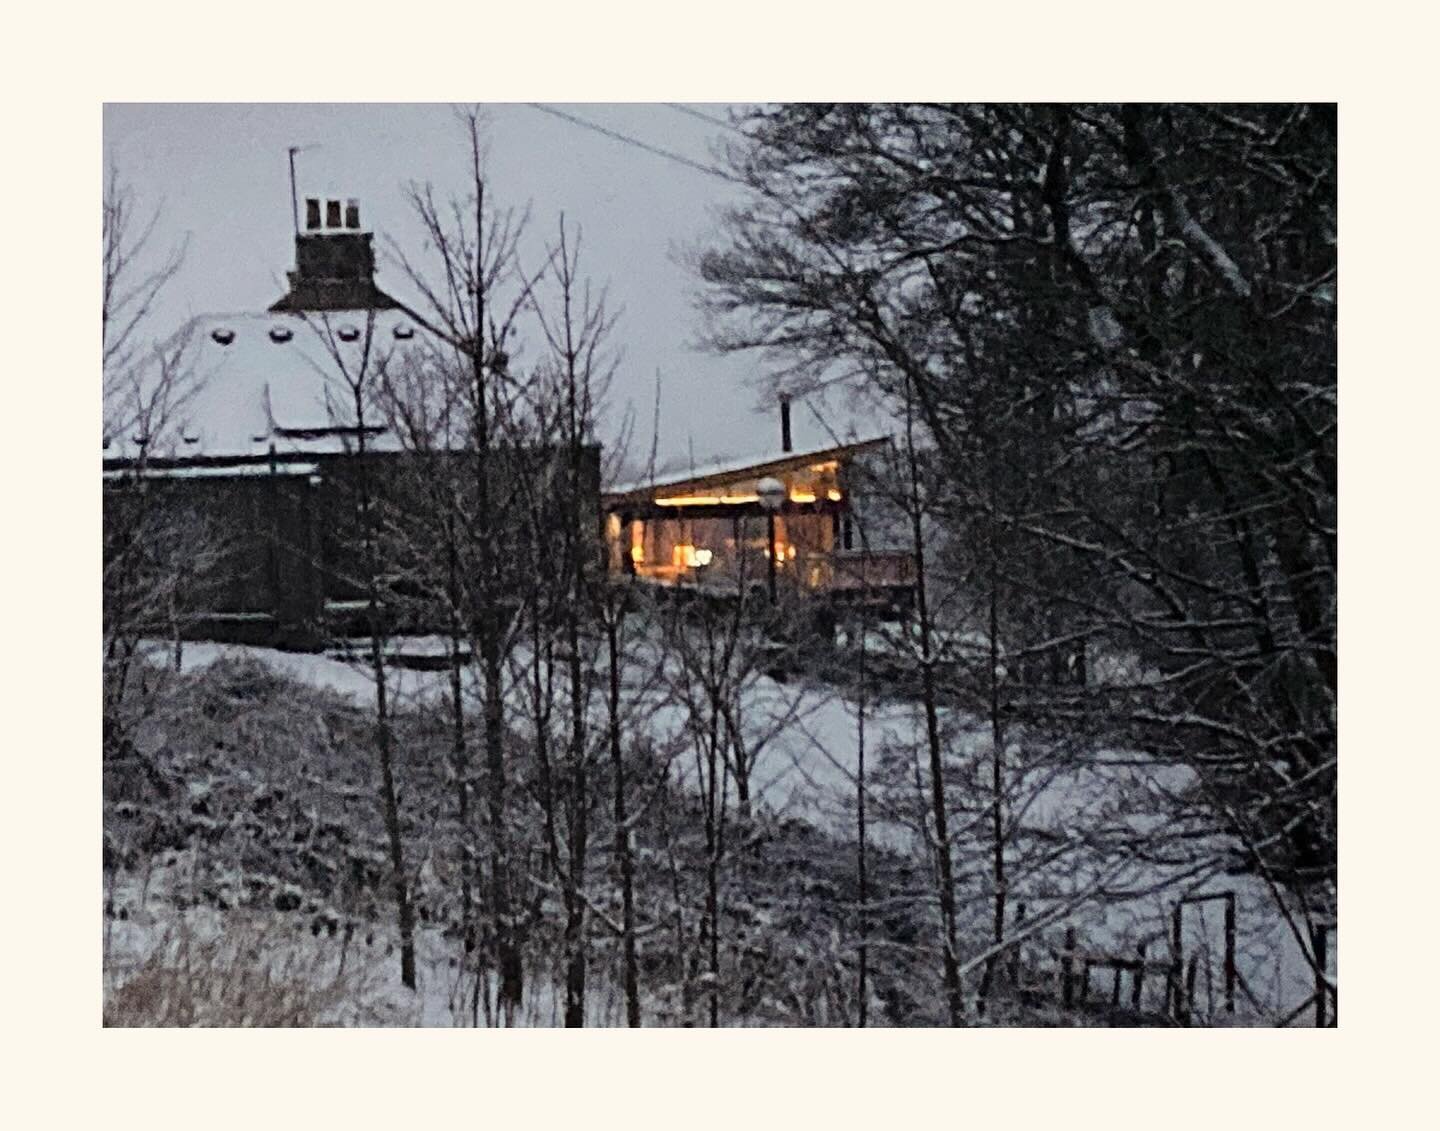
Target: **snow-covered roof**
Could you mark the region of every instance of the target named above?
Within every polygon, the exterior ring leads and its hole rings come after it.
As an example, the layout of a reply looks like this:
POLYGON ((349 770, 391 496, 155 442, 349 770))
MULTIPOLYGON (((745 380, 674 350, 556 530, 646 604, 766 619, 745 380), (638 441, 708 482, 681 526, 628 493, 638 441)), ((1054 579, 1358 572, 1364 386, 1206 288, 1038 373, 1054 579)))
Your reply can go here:
POLYGON ((879 437, 840 445, 831 445, 789 452, 778 450, 741 458, 728 458, 705 465, 672 470, 610 487, 605 492, 607 500, 647 493, 655 489, 704 484, 708 481, 761 477, 814 463, 853 456, 887 444, 888 438, 879 437))
MULTIPOLYGON (((195 319, 190 352, 193 368, 188 392, 170 414, 172 451, 150 453, 185 458, 243 457, 266 454, 272 443, 281 454, 311 455, 344 449, 348 441, 341 435, 323 435, 325 429, 353 427, 355 414, 337 355, 352 375, 358 372, 369 323, 371 373, 378 358, 410 346, 418 339, 410 319, 396 311, 367 311, 343 311, 320 315, 255 314, 209 315, 195 319)), ((140 454, 137 435, 108 436, 103 456, 108 459, 134 458, 140 454)), ((395 446, 392 438, 381 435, 366 440, 378 450, 395 446)))
MULTIPOLYGON (((307 477, 315 475, 320 471, 318 464, 287 461, 232 465, 161 467, 147 468, 138 474, 144 479, 200 479, 209 478, 228 479, 252 477, 307 477)), ((112 469, 102 472, 102 478, 107 481, 125 481, 135 476, 136 471, 131 469, 112 469)))

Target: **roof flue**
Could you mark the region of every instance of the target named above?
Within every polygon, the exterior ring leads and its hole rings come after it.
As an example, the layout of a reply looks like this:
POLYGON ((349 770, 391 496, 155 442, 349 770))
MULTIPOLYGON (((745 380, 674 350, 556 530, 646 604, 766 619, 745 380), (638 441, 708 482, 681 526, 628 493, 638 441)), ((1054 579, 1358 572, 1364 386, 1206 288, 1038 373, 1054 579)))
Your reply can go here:
POLYGON ((395 302, 374 284, 375 260, 372 234, 361 230, 359 199, 309 197, 305 198, 305 230, 295 235, 295 268, 288 273, 290 292, 270 307, 270 311, 294 313, 395 308, 395 302))
POLYGON ((306 232, 339 231, 360 231, 359 199, 349 198, 343 202, 336 198, 306 197, 306 232))

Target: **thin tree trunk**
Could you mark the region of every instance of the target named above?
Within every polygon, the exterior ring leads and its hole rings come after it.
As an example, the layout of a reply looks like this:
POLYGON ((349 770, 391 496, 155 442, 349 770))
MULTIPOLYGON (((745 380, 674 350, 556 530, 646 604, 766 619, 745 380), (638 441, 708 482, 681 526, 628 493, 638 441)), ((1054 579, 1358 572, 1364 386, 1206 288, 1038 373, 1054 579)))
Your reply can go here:
POLYGON ((862 544, 861 571, 861 599, 859 623, 859 646, 857 714, 857 844, 858 898, 858 930, 859 938, 857 992, 858 1000, 858 1027, 866 1028, 868 1011, 868 898, 865 739, 866 679, 866 603, 869 597, 865 550, 862 544))
POLYGON ((708 764, 705 827, 707 855, 706 886, 706 914, 709 986, 708 999, 709 1027, 719 1028, 719 973, 718 920, 719 902, 718 889, 720 857, 722 849, 721 821, 725 799, 719 780, 722 759, 719 755, 720 730, 717 703, 712 701, 708 749, 706 756, 708 764))
POLYGON ((943 933, 943 973, 951 1025, 963 1025, 963 1003, 958 965, 953 870, 949 834, 942 752, 939 733, 936 686, 932 650, 931 627, 926 588, 923 524, 920 505, 918 463, 914 447, 913 424, 907 377, 906 416, 907 455, 910 484, 910 513, 915 564, 915 596, 922 656, 922 691, 931 782, 932 817, 935 825, 938 891, 943 933))
POLYGON ((586 755, 584 676, 580 651, 579 604, 582 597, 579 587, 583 585, 582 549, 576 546, 576 591, 568 603, 567 622, 571 708, 571 735, 569 755, 571 775, 568 803, 568 838, 569 858, 566 876, 567 916, 565 931, 567 966, 565 1027, 583 1027, 586 978, 585 906, 583 889, 588 847, 588 789, 586 755))
MULTIPOLYGON (((992 741, 991 772, 992 803, 991 808, 993 904, 993 942, 998 945, 1004 937, 1007 893, 1004 845, 1003 800, 1003 781, 1005 738, 1000 699, 999 676, 999 581, 996 509, 998 503, 993 453, 991 454, 989 480, 990 506, 988 548, 989 709, 992 741)), ((996 954, 987 959, 983 980, 982 1002, 993 986, 1000 956, 996 954)))
POLYGON ((461 969, 462 981, 469 963, 476 961, 474 990, 471 996, 471 1023, 478 1026, 480 977, 475 922, 474 893, 474 847, 471 828, 469 762, 464 723, 462 643, 462 632, 457 611, 459 607, 459 566, 454 512, 450 511, 445 517, 445 530, 449 599, 450 640, 449 673, 451 697, 452 759, 457 791, 457 820, 459 828, 460 852, 462 931, 461 969))
POLYGON ((566 537, 571 593, 566 605, 566 620, 571 708, 569 817, 566 926, 567 970, 565 1026, 583 1028, 586 984, 586 909, 584 889, 588 853, 587 692, 581 652, 580 618, 588 612, 590 596, 586 568, 590 544, 582 508, 583 448, 584 426, 578 402, 580 375, 578 368, 572 304, 572 264, 567 247, 562 216, 560 246, 565 360, 567 433, 570 466, 566 512, 566 537))
POLYGON ((504 752, 503 676, 501 662, 501 624, 498 605, 499 593, 493 539, 497 529, 491 493, 491 462, 485 352, 484 181, 480 171, 479 138, 472 132, 473 179, 476 188, 475 307, 471 353, 474 400, 477 547, 480 582, 479 638, 485 696, 484 729, 488 816, 491 829, 491 900, 496 922, 497 955, 500 978, 500 1008, 510 1025, 523 998, 523 970, 512 903, 508 831, 506 825, 506 770, 504 752))
POLYGON ((365 444, 365 417, 361 392, 357 383, 354 394, 358 441, 358 472, 360 484, 362 523, 372 672, 376 688, 376 741, 381 771, 382 805, 389 844, 401 946, 401 982, 412 991, 416 986, 413 910, 406 873, 393 767, 392 737, 384 663, 377 574, 378 564, 370 475, 365 444))
POLYGON ((614 799, 615 849, 620 872, 622 904, 622 970, 628 1027, 637 1028, 641 1025, 639 1003, 634 898, 634 868, 627 811, 626 780, 621 738, 620 719, 621 678, 619 641, 625 613, 623 596, 616 601, 606 623, 609 666, 608 675, 608 706, 609 742, 614 782, 614 799))

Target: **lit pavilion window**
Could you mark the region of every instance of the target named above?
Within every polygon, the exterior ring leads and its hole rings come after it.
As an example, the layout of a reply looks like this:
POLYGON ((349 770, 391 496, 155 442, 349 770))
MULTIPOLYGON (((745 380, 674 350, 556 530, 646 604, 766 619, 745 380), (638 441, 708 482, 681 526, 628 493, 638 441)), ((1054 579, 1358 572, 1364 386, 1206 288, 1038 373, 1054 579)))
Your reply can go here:
POLYGON ((672 554, 672 564, 678 568, 694 569, 709 565, 713 558, 713 552, 705 548, 696 548, 693 544, 683 543, 673 547, 672 554))
POLYGON ((740 505, 758 502, 758 495, 754 493, 744 493, 740 494, 714 495, 692 495, 655 498, 656 505, 677 507, 688 506, 740 505))

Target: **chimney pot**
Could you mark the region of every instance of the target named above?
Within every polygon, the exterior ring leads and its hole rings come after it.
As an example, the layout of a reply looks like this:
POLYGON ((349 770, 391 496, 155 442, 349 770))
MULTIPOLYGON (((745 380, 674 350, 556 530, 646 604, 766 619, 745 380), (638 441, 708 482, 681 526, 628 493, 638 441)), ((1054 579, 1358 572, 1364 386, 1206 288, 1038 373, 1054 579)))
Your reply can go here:
POLYGON ((321 213, 320 202, 318 198, 306 198, 306 229, 310 231, 318 230, 321 226, 321 213))
POLYGON ((793 450, 791 426, 791 410, 790 397, 783 394, 780 398, 780 409, 782 441, 782 452, 789 453, 793 450))
POLYGON ((337 199, 329 199, 326 203, 326 228, 337 229, 342 227, 342 221, 341 202, 337 199))
POLYGON ((353 230, 359 230, 360 226, 360 222, 359 203, 358 199, 352 198, 347 200, 345 212, 345 228, 353 230))

